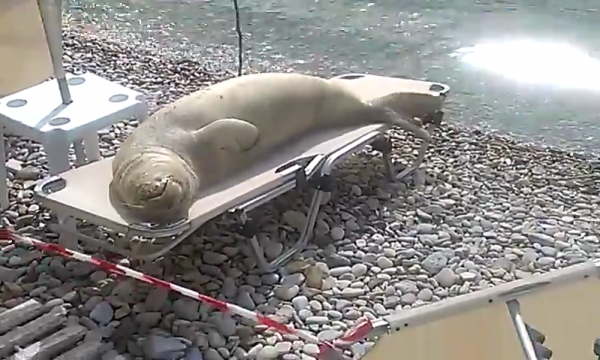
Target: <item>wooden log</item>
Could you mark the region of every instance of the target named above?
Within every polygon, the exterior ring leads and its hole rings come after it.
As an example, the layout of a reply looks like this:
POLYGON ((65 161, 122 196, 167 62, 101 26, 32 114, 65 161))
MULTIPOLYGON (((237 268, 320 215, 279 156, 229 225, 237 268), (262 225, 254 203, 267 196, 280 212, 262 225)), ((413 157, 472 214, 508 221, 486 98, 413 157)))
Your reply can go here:
POLYGON ((98 356, 102 346, 102 343, 97 341, 84 341, 83 343, 71 350, 59 356, 54 358, 53 360, 73 360, 94 359, 98 356))
POLYGON ((15 345, 23 347, 43 337, 43 336, 51 334, 61 328, 67 321, 66 315, 67 311, 64 307, 58 306, 50 311, 50 312, 22 326, 16 328, 2 336, 0 336, 0 358, 4 358, 12 353, 15 345))
POLYGON ((1 335, 41 315, 46 311, 41 303, 33 299, 31 299, 10 309, 5 311, 0 314, 0 335, 1 335))
POLYGON ((87 331, 86 327, 79 325, 74 325, 68 327, 21 350, 7 360, 50 360, 55 356, 67 350, 81 340, 87 331))

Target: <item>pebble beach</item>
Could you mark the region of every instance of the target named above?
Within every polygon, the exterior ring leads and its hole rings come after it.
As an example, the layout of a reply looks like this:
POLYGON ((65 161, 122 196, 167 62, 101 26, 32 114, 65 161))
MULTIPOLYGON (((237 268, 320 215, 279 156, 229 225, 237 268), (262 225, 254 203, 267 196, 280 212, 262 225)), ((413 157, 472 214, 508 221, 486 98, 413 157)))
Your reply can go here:
MULTIPOLYGON (((256 263, 248 242, 235 233, 229 220, 216 218, 166 256, 152 263, 131 262, 125 264, 154 276, 263 314, 314 334, 324 340, 334 340, 362 318, 374 318, 417 307, 597 258, 600 253, 600 210, 596 168, 586 155, 538 144, 521 142, 502 134, 461 126, 452 112, 448 112, 443 126, 437 130, 423 166, 413 176, 394 184, 385 179, 381 157, 368 147, 339 165, 335 172, 335 190, 322 208, 311 244, 300 256, 275 274, 255 275, 256 263)), ((79 342, 98 342, 99 360, 149 359, 163 360, 278 359, 315 359, 319 347, 216 311, 193 300, 126 278, 115 277, 86 264, 20 247, 0 254, 0 315, 31 299, 66 308, 68 324, 79 324, 87 330, 79 342)), ((130 45, 68 27, 64 30, 65 66, 69 72, 89 71, 146 93, 152 110, 208 85, 235 76, 231 69, 219 65, 218 53, 206 62, 185 59, 143 42, 130 45)), ((48 229, 55 217, 33 200, 33 184, 45 175, 45 156, 39 144, 15 137, 5 137, 12 170, 9 177, 11 207, 1 215, 3 223, 40 240, 53 241, 58 237, 48 229)), ((308 209, 310 194, 297 189, 249 213, 259 226, 259 239, 269 260, 277 257, 298 238, 308 209)), ((395 166, 403 167, 416 156, 419 142, 401 131, 391 130, 388 134, 393 141, 395 166)), ((136 125, 136 120, 127 120, 100 133, 102 156, 111 156, 136 125)), ((359 359, 374 343, 366 340, 345 350, 348 357, 359 359)), ((107 229, 93 230, 108 240, 118 236, 107 229)), ((98 256, 99 250, 84 245, 85 252, 98 256)))

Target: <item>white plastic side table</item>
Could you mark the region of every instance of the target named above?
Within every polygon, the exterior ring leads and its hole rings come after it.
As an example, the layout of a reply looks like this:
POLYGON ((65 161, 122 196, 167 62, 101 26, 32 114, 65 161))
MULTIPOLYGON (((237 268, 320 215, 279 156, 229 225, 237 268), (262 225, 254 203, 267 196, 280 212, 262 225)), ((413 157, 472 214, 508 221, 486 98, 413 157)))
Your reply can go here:
MULTIPOLYGON (((72 99, 70 104, 64 106, 56 80, 52 79, 0 99, 0 123, 11 133, 41 143, 45 150, 50 174, 56 175, 70 169, 69 150, 72 143, 75 151, 77 166, 100 159, 98 131, 128 118, 136 118, 142 121, 148 116, 148 107, 143 94, 90 73, 79 75, 66 74, 72 99)), ((0 208, 5 209, 9 207, 6 179, 6 167, 4 141, 0 145, 0 208)))

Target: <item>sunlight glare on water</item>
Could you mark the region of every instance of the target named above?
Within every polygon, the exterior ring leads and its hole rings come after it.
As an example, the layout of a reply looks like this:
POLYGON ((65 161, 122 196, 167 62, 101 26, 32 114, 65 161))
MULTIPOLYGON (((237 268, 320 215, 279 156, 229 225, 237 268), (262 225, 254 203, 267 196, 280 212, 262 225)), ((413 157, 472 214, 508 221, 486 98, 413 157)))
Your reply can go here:
POLYGON ((460 58, 464 62, 523 83, 553 85, 563 87, 600 91, 600 61, 592 57, 584 51, 568 44, 560 43, 543 42, 532 40, 520 40, 491 43, 485 43, 459 49, 454 55, 460 58))

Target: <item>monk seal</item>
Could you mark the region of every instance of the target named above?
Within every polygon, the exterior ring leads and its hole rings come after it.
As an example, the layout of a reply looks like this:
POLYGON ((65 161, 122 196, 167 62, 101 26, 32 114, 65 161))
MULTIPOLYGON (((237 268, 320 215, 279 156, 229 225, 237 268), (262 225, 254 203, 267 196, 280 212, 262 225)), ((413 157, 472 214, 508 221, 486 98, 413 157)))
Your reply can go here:
POLYGON ((117 199, 135 218, 145 222, 171 222, 185 217, 201 187, 209 187, 246 168, 267 154, 312 131, 378 123, 397 125, 425 141, 431 141, 429 133, 411 119, 438 110, 440 101, 434 94, 418 94, 419 105, 413 106, 411 97, 404 93, 394 93, 367 103, 363 102, 348 89, 333 81, 313 76, 289 73, 264 73, 247 75, 224 81, 181 98, 159 110, 140 124, 122 144, 112 162, 113 178, 109 187, 117 199))

